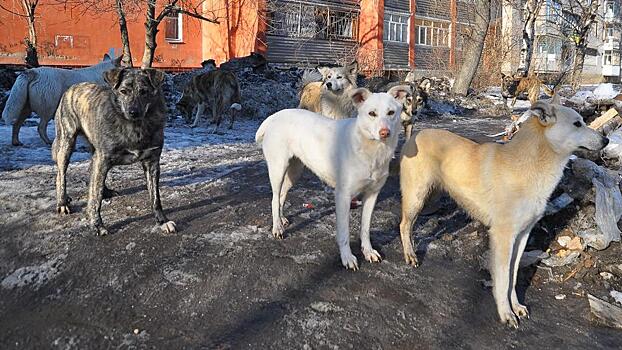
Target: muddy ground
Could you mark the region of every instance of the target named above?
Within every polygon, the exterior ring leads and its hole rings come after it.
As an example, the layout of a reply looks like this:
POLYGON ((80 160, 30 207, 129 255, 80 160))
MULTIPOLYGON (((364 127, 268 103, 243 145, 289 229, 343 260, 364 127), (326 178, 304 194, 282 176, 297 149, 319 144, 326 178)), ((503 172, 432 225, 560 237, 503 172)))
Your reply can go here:
MULTIPOLYGON (((65 218, 54 214, 54 171, 47 148, 37 140, 33 125, 22 130, 32 138, 22 150, 15 150, 4 137, 0 142, 4 163, 0 163, 0 280, 0 349, 203 349, 415 349, 481 349, 528 348, 619 349, 622 332, 592 324, 585 291, 577 289, 577 281, 556 282, 539 268, 521 269, 519 296, 531 310, 531 319, 523 321, 517 331, 500 325, 490 288, 485 286, 490 275, 480 268, 479 258, 486 252, 485 228, 469 219, 453 202, 444 198, 440 212, 419 219, 415 227, 422 266, 416 270, 403 262, 399 237, 399 189, 396 175, 391 177, 381 194, 372 220, 372 243, 385 259, 377 265, 364 262, 357 240, 361 208, 352 210, 352 248, 361 263, 357 273, 342 268, 334 238, 335 215, 332 194, 310 173, 290 193, 286 213, 292 223, 284 240, 274 240, 270 233, 270 191, 266 166, 252 140, 258 121, 245 121, 219 135, 208 135, 205 128, 191 130, 177 123, 168 128, 162 173, 162 200, 168 217, 178 223, 179 233, 167 236, 158 231, 149 208, 140 166, 119 167, 110 174, 108 184, 122 193, 104 204, 102 215, 113 235, 95 238, 84 224, 88 170, 84 148, 69 168, 69 191, 75 212, 65 218), (561 293, 568 297, 560 301, 554 297, 561 293), (313 209, 302 206, 311 202, 313 209)), ((433 118, 417 125, 447 128, 482 141, 485 134, 500 131, 506 120, 433 118)), ((619 257, 620 244, 614 243, 609 252, 619 257)))

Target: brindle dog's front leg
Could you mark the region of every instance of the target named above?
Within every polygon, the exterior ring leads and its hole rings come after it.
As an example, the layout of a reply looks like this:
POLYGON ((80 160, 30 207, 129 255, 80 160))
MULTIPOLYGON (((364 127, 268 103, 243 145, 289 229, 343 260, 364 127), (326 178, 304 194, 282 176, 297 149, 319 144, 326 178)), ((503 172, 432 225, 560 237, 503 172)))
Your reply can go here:
POLYGON ((174 222, 168 220, 163 212, 160 199, 159 186, 160 169, 159 156, 154 160, 146 160, 142 162, 143 170, 144 170, 147 183, 147 187, 149 192, 151 205, 155 217, 157 222, 165 233, 172 233, 176 232, 176 226, 174 222))
POLYGON ((87 208, 87 212, 90 224, 95 231, 96 235, 107 235, 108 231, 104 226, 100 214, 103 195, 103 191, 107 174, 110 168, 109 160, 102 154, 96 151, 93 155, 91 163, 91 175, 89 187, 89 196, 87 208))

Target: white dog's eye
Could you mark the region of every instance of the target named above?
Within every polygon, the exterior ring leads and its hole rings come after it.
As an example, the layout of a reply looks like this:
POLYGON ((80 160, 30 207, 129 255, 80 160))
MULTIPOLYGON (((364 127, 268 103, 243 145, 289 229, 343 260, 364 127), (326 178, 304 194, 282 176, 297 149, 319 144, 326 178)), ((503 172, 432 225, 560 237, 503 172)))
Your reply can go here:
POLYGON ((580 121, 576 121, 576 122, 572 124, 577 127, 581 127, 582 125, 580 121))
POLYGON ((369 116, 374 117, 378 116, 377 115, 376 112, 372 111, 370 113, 369 111, 369 116))
POLYGON ((342 79, 342 77, 340 76, 338 76, 337 79, 342 79))
POLYGON ((333 76, 330 75, 328 75, 328 79, 329 79, 333 76))
POLYGON ((395 114, 395 111, 391 110, 387 113, 390 117, 391 116, 395 114))

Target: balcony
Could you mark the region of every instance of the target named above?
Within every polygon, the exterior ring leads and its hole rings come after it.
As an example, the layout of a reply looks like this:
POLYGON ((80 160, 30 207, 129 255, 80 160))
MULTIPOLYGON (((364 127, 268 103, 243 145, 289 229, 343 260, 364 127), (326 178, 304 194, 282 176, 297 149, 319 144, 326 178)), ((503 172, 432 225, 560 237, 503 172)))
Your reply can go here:
POLYGON ((620 66, 618 65, 603 65, 602 68, 602 75, 606 77, 619 77, 620 75, 620 66))

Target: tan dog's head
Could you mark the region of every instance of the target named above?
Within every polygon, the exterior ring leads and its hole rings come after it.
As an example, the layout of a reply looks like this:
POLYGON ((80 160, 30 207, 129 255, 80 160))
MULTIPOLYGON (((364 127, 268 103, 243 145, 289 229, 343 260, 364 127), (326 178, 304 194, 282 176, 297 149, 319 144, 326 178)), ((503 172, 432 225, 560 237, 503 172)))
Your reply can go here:
POLYGON ((396 138, 398 134, 398 129, 403 102, 411 94, 409 86, 395 86, 386 93, 371 93, 367 88, 361 88, 353 90, 350 95, 354 105, 358 109, 357 126, 369 139, 380 141, 385 141, 390 138, 396 138))
POLYGON ((540 124, 545 127, 545 137, 555 152, 562 154, 570 154, 579 148, 583 148, 591 150, 601 150, 608 144, 609 140, 596 131, 586 126, 581 116, 574 110, 556 103, 556 98, 554 98, 552 103, 541 101, 536 102, 531 109, 533 115, 537 117, 540 124))
POLYGON ((322 67, 318 68, 318 70, 322 75, 323 79, 322 88, 336 94, 340 94, 347 88, 352 86, 356 87, 356 81, 358 70, 358 66, 357 61, 344 67, 334 67, 336 68, 322 67))

